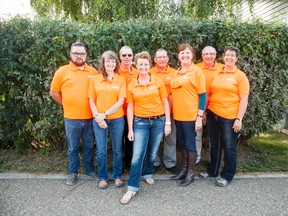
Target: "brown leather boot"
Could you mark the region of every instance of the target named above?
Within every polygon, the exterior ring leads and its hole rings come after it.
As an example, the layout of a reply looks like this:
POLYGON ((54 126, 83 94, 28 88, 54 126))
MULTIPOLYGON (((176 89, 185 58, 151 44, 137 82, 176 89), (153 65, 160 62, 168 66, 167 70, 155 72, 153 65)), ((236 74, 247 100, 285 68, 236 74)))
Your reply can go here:
POLYGON ((181 186, 186 186, 190 184, 190 183, 194 181, 195 177, 195 172, 194 174, 196 161, 197 155, 197 154, 193 152, 187 152, 188 157, 187 162, 188 160, 187 169, 187 173, 185 179, 184 178, 181 182, 181 186))
POLYGON ((171 177, 170 179, 173 180, 181 180, 185 178, 186 177, 187 167, 187 153, 189 153, 185 150, 181 149, 181 154, 182 166, 181 170, 178 174, 171 177))

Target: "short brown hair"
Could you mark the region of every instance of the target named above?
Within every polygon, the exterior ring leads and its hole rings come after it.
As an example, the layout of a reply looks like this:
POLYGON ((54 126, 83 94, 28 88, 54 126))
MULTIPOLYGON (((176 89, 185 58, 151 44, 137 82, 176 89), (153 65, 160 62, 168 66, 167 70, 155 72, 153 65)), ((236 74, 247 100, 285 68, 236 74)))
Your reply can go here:
POLYGON ((181 44, 178 49, 178 54, 182 51, 188 48, 192 53, 193 57, 192 56, 192 61, 196 61, 196 59, 195 52, 193 48, 190 44, 186 43, 185 44, 181 44))

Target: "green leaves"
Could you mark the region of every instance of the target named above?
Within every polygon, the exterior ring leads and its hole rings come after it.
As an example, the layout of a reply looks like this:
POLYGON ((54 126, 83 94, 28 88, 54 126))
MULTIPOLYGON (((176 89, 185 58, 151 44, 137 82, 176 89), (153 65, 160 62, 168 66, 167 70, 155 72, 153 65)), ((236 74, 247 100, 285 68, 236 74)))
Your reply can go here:
POLYGON ((178 67, 177 49, 180 44, 184 42, 190 43, 196 51, 196 59, 200 62, 201 55, 200 53, 204 46, 209 45, 214 46, 218 52, 217 59, 221 61, 224 48, 229 45, 235 45, 241 50, 237 66, 246 73, 250 81, 251 88, 248 109, 243 121, 244 125, 243 137, 246 138, 267 130, 280 121, 287 112, 288 108, 288 55, 287 51, 288 43, 287 39, 288 31, 287 25, 268 23, 257 21, 242 23, 236 20, 212 19, 214 20, 197 21, 189 19, 155 20, 138 19, 137 21, 129 20, 122 22, 118 21, 111 23, 102 22, 92 23, 73 22, 65 20, 42 19, 34 21, 17 17, 11 20, 0 23, 0 96, 0 147, 10 147, 22 149, 30 147, 32 142, 36 142, 49 144, 51 148, 63 148, 65 144, 65 135, 62 112, 61 108, 51 100, 48 94, 52 77, 57 68, 69 62, 69 50, 72 43, 76 41, 83 41, 88 49, 88 60, 89 64, 97 65, 100 57, 103 52, 109 49, 118 53, 123 44, 131 46, 135 54, 144 50, 149 52, 152 56, 158 48, 164 48, 168 51, 171 66, 178 67))

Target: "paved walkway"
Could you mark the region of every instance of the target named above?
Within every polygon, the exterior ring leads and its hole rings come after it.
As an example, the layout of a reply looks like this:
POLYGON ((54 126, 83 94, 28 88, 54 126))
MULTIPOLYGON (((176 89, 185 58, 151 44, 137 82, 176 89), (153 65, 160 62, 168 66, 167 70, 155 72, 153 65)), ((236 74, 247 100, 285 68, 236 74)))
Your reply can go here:
POLYGON ((0 176, 0 216, 13 215, 59 215, 63 216, 67 215, 71 216, 78 215, 119 215, 137 215, 161 216, 184 215, 205 215, 209 216, 228 215, 251 215, 288 216, 288 174, 236 176, 233 182, 226 187, 222 188, 215 185, 215 179, 210 178, 203 180, 196 178, 195 182, 186 187, 179 187, 176 182, 168 180, 170 176, 164 175, 155 175, 156 185, 150 186, 141 181, 141 190, 128 205, 123 205, 118 201, 125 192, 126 188, 113 188, 113 181, 106 190, 100 190, 97 186, 96 181, 85 175, 80 176, 79 182, 74 186, 65 186, 66 175, 38 175, 1 173, 0 176))

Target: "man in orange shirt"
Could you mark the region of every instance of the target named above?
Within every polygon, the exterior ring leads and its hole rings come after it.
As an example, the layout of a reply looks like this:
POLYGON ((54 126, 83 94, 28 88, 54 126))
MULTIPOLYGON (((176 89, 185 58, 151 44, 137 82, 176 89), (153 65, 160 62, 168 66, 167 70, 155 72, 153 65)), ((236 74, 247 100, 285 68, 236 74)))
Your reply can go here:
MULTIPOLYGON (((171 94, 170 83, 174 73, 176 70, 168 65, 169 59, 167 52, 165 49, 160 48, 156 52, 154 58, 155 63, 156 63, 155 67, 151 68, 150 71, 151 75, 157 76, 158 77, 162 79, 162 80, 165 85, 169 101, 170 108, 171 112, 171 133, 167 136, 164 137, 163 156, 163 162, 165 166, 166 170, 167 170, 173 174, 177 174, 178 170, 176 166, 176 130, 175 123, 173 119, 171 106, 172 106, 171 94)), ((161 164, 161 160, 159 156, 159 154, 157 154, 157 156, 154 162, 154 167, 158 168, 161 164)))
MULTIPOLYGON (((138 75, 138 71, 132 66, 133 54, 133 53, 132 49, 128 46, 124 46, 120 49, 119 54, 119 56, 121 61, 118 73, 125 78, 126 86, 128 90, 128 84, 132 81, 136 79, 138 75)), ((124 118, 125 122, 125 126, 124 130, 122 146, 123 148, 123 169, 130 170, 130 166, 132 157, 133 147, 133 142, 128 139, 128 132, 127 111, 127 105, 126 100, 123 105, 124 112, 125 114, 124 118)))
POLYGON ((70 55, 70 64, 61 67, 56 71, 51 84, 50 91, 51 96, 59 105, 63 106, 64 114, 64 120, 68 146, 68 160, 69 164, 68 169, 68 177, 66 183, 68 185, 73 185, 77 182, 78 171, 80 167, 79 151, 80 145, 80 140, 82 140, 83 154, 85 173, 90 176, 95 178, 96 176, 93 163, 94 147, 94 138, 92 114, 90 108, 87 93, 91 77, 98 73, 94 68, 87 65, 86 60, 87 52, 84 44, 79 42, 72 43, 70 55))
MULTIPOLYGON (((210 84, 213 74, 215 74, 217 72, 221 71, 224 65, 220 63, 216 62, 216 50, 214 47, 210 46, 207 46, 203 48, 202 53, 202 62, 201 62, 195 65, 201 68, 205 76, 206 82, 206 90, 207 90, 210 84)), ((203 126, 201 129, 197 130, 196 143, 197 155, 196 164, 198 164, 199 163, 201 158, 202 144, 202 140, 203 126)))

